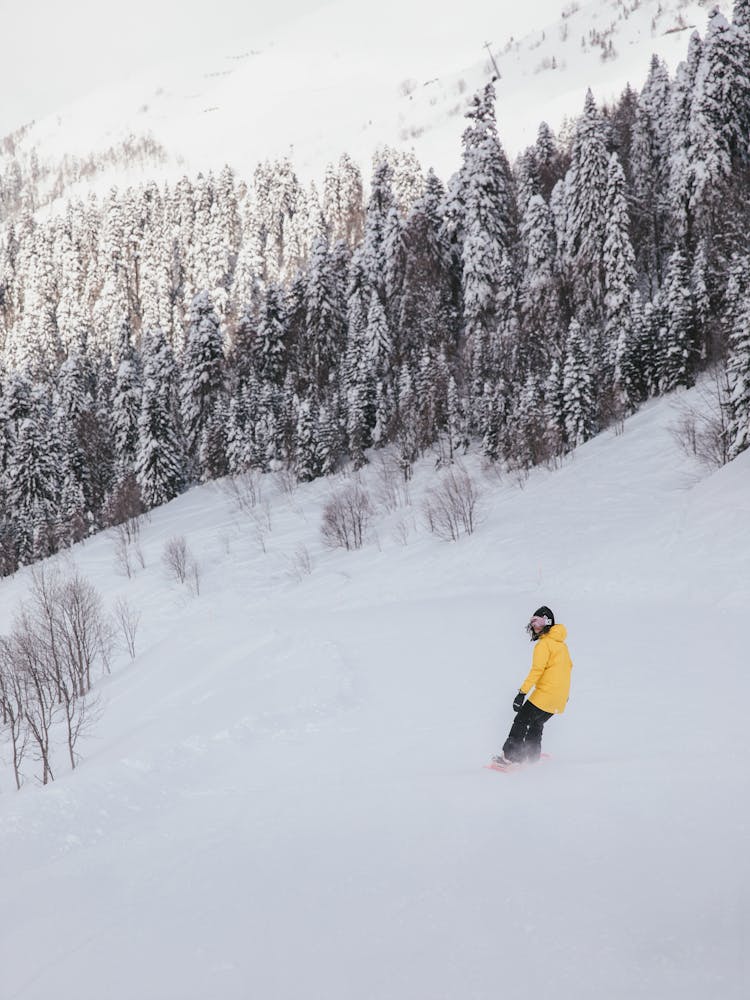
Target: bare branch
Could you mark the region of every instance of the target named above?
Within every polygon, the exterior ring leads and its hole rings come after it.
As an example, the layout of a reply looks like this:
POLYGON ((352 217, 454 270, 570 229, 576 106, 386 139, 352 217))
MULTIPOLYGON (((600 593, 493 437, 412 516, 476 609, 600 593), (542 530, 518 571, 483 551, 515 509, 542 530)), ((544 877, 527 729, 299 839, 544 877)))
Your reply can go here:
POLYGON ((136 650, 136 634, 141 617, 141 613, 131 606, 125 598, 120 597, 116 601, 114 607, 114 619, 119 628, 131 659, 135 660, 136 650))

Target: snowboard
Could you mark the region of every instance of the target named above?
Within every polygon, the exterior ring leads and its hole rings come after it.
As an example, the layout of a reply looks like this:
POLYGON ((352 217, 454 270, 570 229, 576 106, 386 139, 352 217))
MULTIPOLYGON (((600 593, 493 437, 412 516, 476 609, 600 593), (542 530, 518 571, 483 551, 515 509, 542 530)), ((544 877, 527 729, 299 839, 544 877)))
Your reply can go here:
POLYGON ((510 773, 522 770, 529 767, 533 766, 537 763, 542 763, 550 759, 552 755, 542 752, 538 762, 531 763, 527 762, 513 763, 506 765, 497 764, 493 762, 483 765, 484 768, 495 771, 499 773, 510 773))

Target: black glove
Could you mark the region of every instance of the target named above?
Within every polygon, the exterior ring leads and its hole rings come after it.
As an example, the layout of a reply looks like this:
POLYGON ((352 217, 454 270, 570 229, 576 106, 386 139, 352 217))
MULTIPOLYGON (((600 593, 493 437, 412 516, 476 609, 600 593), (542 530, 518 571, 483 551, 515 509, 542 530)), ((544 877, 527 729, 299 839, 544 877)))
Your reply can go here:
POLYGON ((519 691, 513 702, 513 711, 518 712, 523 705, 525 698, 525 694, 519 691))

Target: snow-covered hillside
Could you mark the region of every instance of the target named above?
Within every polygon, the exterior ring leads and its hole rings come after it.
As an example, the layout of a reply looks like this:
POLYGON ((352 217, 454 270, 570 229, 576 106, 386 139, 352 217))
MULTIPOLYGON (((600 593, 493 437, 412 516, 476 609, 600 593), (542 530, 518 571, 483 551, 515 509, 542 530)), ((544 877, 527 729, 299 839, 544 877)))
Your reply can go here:
MULTIPOLYGON (((483 517, 476 533, 452 545, 428 534, 419 502, 439 474, 425 458, 396 510, 378 506, 367 546, 355 552, 325 550, 320 541, 320 512, 337 481, 319 480, 289 493, 267 476, 255 516, 238 511, 218 483, 198 488, 153 513, 140 538, 145 563, 130 580, 117 571, 113 538, 104 535, 76 548, 70 558, 111 603, 121 595, 142 611, 137 658, 98 683, 103 710, 79 768, 46 787, 12 791, 6 769, 0 791, 0 963, 3 1000, 247 1000, 420 1000, 701 998, 741 999, 750 987, 748 924, 748 678, 743 620, 750 593, 750 452, 712 476, 692 465, 673 442, 674 398, 663 399, 583 446, 559 470, 536 470, 523 485, 498 477, 470 454, 465 465, 483 489, 483 517), (523 623, 542 601, 567 625, 575 667, 570 705, 545 731, 550 762, 509 776, 480 767, 499 746, 512 719, 511 702, 531 658, 523 623), (199 597, 166 579, 160 558, 166 539, 183 534, 201 567, 199 597)), ((28 576, 0 581, 0 632, 6 632, 28 576)), ((383 488, 376 461, 362 476, 374 502, 383 488)))
MULTIPOLYGON (((709 3, 683 0, 608 0, 563 4, 562 0, 545 0, 530 7, 475 0, 460 4, 384 1, 364 17, 358 5, 336 0, 323 8, 276 31, 271 38, 233 38, 229 26, 227 47, 218 53, 190 52, 119 86, 98 92, 33 125, 18 141, 17 150, 27 154, 34 148, 41 164, 80 161, 131 145, 131 165, 81 171, 87 176, 78 189, 106 191, 108 186, 231 165, 240 176, 248 177, 259 160, 289 155, 302 180, 320 179, 327 164, 346 151, 366 169, 375 150, 383 145, 415 150, 421 162, 447 178, 458 166, 463 117, 470 95, 494 73, 490 50, 499 70, 498 109, 501 137, 512 155, 534 140, 539 123, 544 119, 555 129, 581 110, 587 86, 601 102, 617 97, 628 82, 637 87, 645 80, 652 52, 661 55, 672 69, 685 57, 690 30, 705 28, 709 3), (153 140, 156 149, 140 152, 145 138, 153 140)), ((718 5, 730 12, 731 2, 718 5)))

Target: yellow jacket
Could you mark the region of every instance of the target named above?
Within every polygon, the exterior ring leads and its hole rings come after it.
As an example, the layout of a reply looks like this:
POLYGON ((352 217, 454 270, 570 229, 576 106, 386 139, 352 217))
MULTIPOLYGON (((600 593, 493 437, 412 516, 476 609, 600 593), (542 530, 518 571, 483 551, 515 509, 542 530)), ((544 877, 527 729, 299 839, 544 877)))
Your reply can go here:
POLYGON ((526 695, 534 688, 533 694, 528 698, 537 708, 550 713, 563 713, 569 696, 572 662, 565 641, 568 632, 564 625, 557 624, 535 642, 531 670, 519 690, 526 695))

